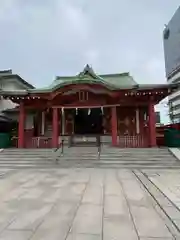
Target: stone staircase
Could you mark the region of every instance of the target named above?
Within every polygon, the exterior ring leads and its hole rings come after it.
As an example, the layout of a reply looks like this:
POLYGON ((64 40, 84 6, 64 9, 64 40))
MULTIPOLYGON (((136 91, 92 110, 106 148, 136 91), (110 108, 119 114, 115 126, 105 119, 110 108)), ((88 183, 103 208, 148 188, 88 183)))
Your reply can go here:
POLYGON ((13 169, 25 168, 23 169, 38 168, 43 169, 50 168, 71 168, 76 167, 81 168, 85 167, 90 168, 116 168, 139 169, 161 169, 166 168, 171 169, 176 168, 180 168, 180 161, 175 158, 166 148, 140 149, 130 148, 132 149, 124 148, 125 149, 115 148, 104 145, 101 150, 100 156, 98 156, 98 151, 97 147, 73 147, 69 148, 65 147, 63 156, 61 156, 61 149, 55 152, 54 149, 11 149, 3 150, 0 154, 0 168, 13 169))

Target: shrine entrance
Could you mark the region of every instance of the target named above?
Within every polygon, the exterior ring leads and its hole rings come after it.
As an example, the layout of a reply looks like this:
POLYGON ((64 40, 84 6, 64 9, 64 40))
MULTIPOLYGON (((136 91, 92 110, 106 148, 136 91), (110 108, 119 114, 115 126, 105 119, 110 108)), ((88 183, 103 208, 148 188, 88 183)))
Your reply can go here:
POLYGON ((94 135, 98 134, 99 135, 103 134, 103 118, 101 110, 101 108, 82 108, 78 109, 75 109, 74 112, 74 134, 81 135, 94 135))

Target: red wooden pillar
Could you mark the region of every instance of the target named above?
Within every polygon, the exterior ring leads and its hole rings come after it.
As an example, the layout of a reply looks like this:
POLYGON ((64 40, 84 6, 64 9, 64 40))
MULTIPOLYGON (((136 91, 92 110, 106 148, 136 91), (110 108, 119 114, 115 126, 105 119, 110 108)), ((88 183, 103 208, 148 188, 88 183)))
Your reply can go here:
POLYGON ((18 133, 18 148, 24 148, 25 146, 25 136, 24 132, 25 122, 25 114, 24 105, 22 101, 19 106, 19 118, 18 133))
POLYGON ((150 147, 155 147, 156 145, 156 117, 154 109, 154 104, 151 102, 150 102, 148 107, 149 123, 149 143, 150 147))
POLYGON ((59 118, 58 112, 58 108, 53 108, 53 115, 52 130, 52 146, 53 148, 57 148, 58 146, 59 128, 58 126, 59 126, 58 122, 59 118))
POLYGON ((111 123, 112 139, 112 144, 113 146, 117 146, 117 134, 118 136, 117 127, 117 114, 116 107, 112 107, 111 110, 111 123))

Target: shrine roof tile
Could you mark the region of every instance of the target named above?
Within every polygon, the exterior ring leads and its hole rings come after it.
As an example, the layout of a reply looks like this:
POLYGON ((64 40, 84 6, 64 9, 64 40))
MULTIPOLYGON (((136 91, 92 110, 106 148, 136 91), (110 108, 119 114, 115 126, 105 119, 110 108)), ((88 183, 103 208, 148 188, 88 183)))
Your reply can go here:
POLYGON ((82 72, 75 76, 63 76, 65 77, 57 76, 56 78, 50 86, 48 87, 30 90, 30 92, 49 92, 68 85, 73 84, 84 84, 82 83, 89 84, 101 84, 112 90, 125 89, 131 89, 135 87, 137 87, 137 82, 128 74, 130 73, 111 74, 97 75, 92 68, 88 65, 86 65, 86 66, 82 72))
MULTIPOLYGON (((38 94, 51 92, 62 87, 73 84, 100 84, 111 90, 123 90, 128 89, 126 90, 136 89, 143 90, 166 88, 170 87, 174 87, 174 86, 166 84, 138 84, 128 72, 116 74, 107 74, 97 75, 92 68, 88 65, 86 65, 82 72, 75 76, 67 76, 61 77, 57 76, 53 83, 47 87, 41 88, 35 88, 31 85, 29 83, 29 88, 28 86, 27 90, 7 91, 1 91, 0 93, 3 95, 27 95, 33 93, 38 94)), ((2 76, 4 78, 14 76, 18 77, 19 80, 24 81, 19 75, 14 75, 8 70, 4 72, 8 74, 6 76, 6 74, 2 76)), ((0 75, 0 80, 1 78, 1 73, 0 75)), ((25 84, 28 83, 24 82, 25 84)))
POLYGON ((20 95, 18 96, 23 96, 28 94, 28 90, 0 90, 0 95, 5 96, 13 95, 11 96, 15 95, 14 96, 20 95))

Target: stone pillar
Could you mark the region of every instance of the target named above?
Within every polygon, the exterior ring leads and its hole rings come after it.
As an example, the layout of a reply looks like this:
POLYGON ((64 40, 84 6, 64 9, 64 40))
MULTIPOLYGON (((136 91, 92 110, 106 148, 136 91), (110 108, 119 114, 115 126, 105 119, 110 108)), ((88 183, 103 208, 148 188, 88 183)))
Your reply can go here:
POLYGON ((41 131, 41 135, 44 136, 45 132, 45 111, 42 111, 42 118, 41 131))
POLYGON ((59 125, 58 121, 59 117, 58 112, 58 108, 53 108, 53 115, 52 130, 52 146, 53 148, 57 148, 58 146, 59 131, 59 127, 58 127, 59 125))
POLYGON ((140 123, 139 112, 139 108, 137 108, 136 111, 136 134, 140 134, 140 123))
POLYGON ((61 119, 62 123, 62 134, 64 137, 65 133, 65 112, 63 107, 61 111, 61 117, 62 115, 61 119))
POLYGON ((156 145, 156 117, 154 109, 154 104, 151 102, 150 102, 148 107, 149 123, 149 143, 150 147, 155 147, 156 145))
POLYGON ((24 131, 25 123, 25 114, 24 105, 22 101, 19 106, 19 118, 18 133, 18 148, 24 148, 25 146, 25 135, 24 131))
POLYGON ((113 146, 117 146, 117 134, 118 136, 117 127, 117 116, 116 107, 112 107, 111 110, 111 124, 112 140, 112 144, 113 146))

